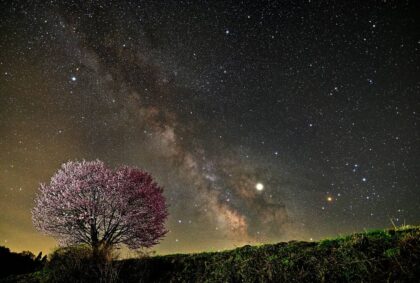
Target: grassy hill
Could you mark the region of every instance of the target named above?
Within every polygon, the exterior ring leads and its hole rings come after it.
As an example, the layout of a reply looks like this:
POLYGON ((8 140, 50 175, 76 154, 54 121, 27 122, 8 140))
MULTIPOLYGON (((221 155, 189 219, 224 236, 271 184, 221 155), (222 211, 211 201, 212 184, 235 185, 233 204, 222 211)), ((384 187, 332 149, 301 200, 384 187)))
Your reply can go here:
MULTIPOLYGON (((406 227, 390 230, 380 230, 354 234, 349 236, 315 242, 302 242, 294 241, 286 243, 270 244, 259 246, 246 246, 232 250, 221 252, 159 256, 137 259, 128 259, 115 262, 113 267, 117 272, 117 282, 420 282, 420 227, 406 227)), ((32 282, 49 279, 54 272, 47 267, 41 272, 24 277, 20 279, 32 282)))
POLYGON ((407 227, 403 229, 380 231, 374 231, 318 242, 293 242, 256 246, 247 246, 224 252, 192 254, 184 254, 152 257, 139 260, 131 259, 121 261, 120 278, 127 282, 274 282, 380 282, 393 282, 397 281, 410 282, 420 282, 420 227, 407 227))

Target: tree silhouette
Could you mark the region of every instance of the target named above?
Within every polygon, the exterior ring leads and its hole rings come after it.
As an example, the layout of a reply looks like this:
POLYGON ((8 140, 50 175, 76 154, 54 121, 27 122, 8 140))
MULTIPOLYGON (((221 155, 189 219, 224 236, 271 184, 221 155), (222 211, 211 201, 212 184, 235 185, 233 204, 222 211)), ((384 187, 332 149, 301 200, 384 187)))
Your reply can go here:
POLYGON ((46 256, 42 256, 42 251, 36 256, 32 253, 28 251, 24 251, 20 253, 11 252, 10 249, 0 245, 0 258, 1 262, 0 275, 0 279, 8 276, 33 272, 41 269, 44 265, 46 261, 46 256))

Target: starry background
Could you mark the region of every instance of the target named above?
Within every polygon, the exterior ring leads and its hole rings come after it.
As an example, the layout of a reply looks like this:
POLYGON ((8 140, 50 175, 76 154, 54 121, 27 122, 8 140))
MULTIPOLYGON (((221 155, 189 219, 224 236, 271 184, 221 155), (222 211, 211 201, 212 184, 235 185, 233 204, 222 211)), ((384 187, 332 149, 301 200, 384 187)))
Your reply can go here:
POLYGON ((56 244, 55 240, 41 235, 32 226, 30 214, 38 184, 49 180, 61 163, 69 160, 100 159, 113 166, 126 164, 140 167, 150 172, 164 188, 170 211, 168 222, 169 234, 155 250, 165 253, 218 250, 241 245, 298 239, 313 240, 334 235, 404 224, 420 224, 419 158, 420 70, 420 9, 418 1, 314 1, 190 1, 61 1, 1 1, 0 44, 0 243, 15 250, 50 251, 56 244))

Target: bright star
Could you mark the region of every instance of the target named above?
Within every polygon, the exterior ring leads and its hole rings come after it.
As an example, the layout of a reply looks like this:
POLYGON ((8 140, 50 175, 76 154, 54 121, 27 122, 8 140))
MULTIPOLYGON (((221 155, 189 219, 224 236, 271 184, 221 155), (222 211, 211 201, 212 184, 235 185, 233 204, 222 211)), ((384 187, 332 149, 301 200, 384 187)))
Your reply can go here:
POLYGON ((76 81, 78 79, 74 76, 72 76, 71 79, 72 81, 76 81))
POLYGON ((255 190, 262 191, 264 189, 264 185, 261 183, 257 183, 255 187, 257 189, 255 190))

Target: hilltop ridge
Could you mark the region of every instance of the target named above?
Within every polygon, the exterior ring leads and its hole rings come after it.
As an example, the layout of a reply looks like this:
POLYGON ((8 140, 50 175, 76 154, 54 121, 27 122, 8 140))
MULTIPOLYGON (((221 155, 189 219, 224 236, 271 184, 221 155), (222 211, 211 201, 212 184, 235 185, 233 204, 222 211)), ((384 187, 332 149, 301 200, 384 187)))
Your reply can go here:
MULTIPOLYGON (((317 242, 292 241, 258 246, 247 246, 220 252, 207 252, 191 254, 178 254, 119 260, 106 265, 106 271, 113 275, 111 282, 418 282, 420 278, 420 226, 406 226, 394 229, 369 231, 317 242)), ((68 248, 61 255, 59 261, 54 263, 54 255, 42 270, 29 274, 9 277, 0 282, 90 282, 99 280, 93 269, 98 265, 89 265, 89 261, 81 261, 88 264, 73 264, 63 265, 63 262, 73 262, 75 254, 77 260, 77 248, 68 248)))
POLYGON ((141 259, 129 259, 121 261, 121 278, 126 282, 362 282, 368 282, 395 281, 406 282, 420 279, 420 226, 407 226, 401 228, 386 230, 378 230, 314 242, 293 241, 286 243, 269 244, 258 246, 246 246, 232 250, 220 252, 158 256, 141 259))

